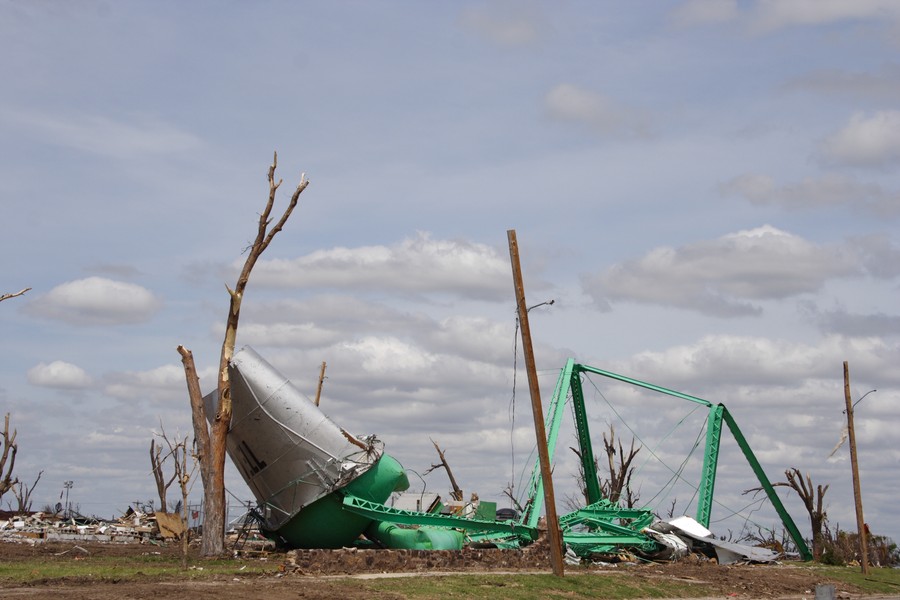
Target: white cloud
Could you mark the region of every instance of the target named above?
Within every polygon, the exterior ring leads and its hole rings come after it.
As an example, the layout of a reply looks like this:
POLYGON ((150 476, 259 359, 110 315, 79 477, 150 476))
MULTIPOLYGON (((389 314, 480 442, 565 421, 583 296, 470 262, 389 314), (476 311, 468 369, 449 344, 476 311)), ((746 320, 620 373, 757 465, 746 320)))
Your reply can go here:
POLYGON ((147 321, 155 314, 162 302, 148 290, 139 285, 117 281, 99 277, 90 277, 61 284, 26 305, 25 310, 35 316, 63 321, 75 325, 112 325, 138 323, 147 321))
POLYGON ((81 368, 76 365, 62 361, 54 361, 49 364, 42 362, 27 371, 27 378, 30 384, 42 387, 65 389, 82 389, 89 388, 93 382, 91 377, 81 368))
POLYGON ((463 10, 460 21, 463 26, 502 46, 521 46, 533 43, 539 39, 541 28, 541 23, 546 21, 538 13, 534 6, 516 2, 494 2, 493 4, 479 7, 469 7, 463 10))
POLYGON ((739 390, 746 386, 746 392, 760 395, 760 408, 784 403, 783 395, 779 392, 770 400, 763 399, 773 388, 782 387, 787 391, 795 390, 800 396, 803 386, 813 386, 808 395, 820 394, 817 381, 821 380, 827 385, 837 385, 830 381, 838 379, 842 361, 851 358, 855 379, 892 382, 900 379, 889 366, 900 357, 900 346, 889 344, 875 337, 850 339, 836 335, 827 336, 813 344, 798 343, 776 338, 717 334, 704 336, 692 343, 673 346, 660 351, 647 351, 636 354, 616 367, 620 372, 658 383, 669 382, 676 387, 688 381, 697 394, 715 394, 727 389, 734 398, 743 398, 739 390))
MULTIPOLYGON (((134 400, 141 399, 145 401, 161 402, 170 401, 186 401, 187 395, 185 373, 181 365, 171 364, 144 371, 135 371, 112 373, 105 377, 104 393, 111 397, 121 400, 134 400)), ((216 375, 216 368, 208 368, 197 373, 201 381, 214 379, 216 375)))
POLYGON ((820 147, 820 153, 825 162, 864 167, 886 167, 900 163, 900 111, 889 110, 877 112, 870 116, 860 113, 855 113, 846 126, 823 141, 820 147))
POLYGON ((865 211, 883 217, 895 217, 900 215, 900 192, 891 192, 874 183, 863 183, 852 177, 834 174, 827 174, 819 178, 808 178, 801 181, 778 186, 773 178, 763 174, 744 174, 719 185, 719 191, 724 195, 737 195, 757 205, 776 205, 789 210, 808 210, 833 206, 844 206, 865 211))
POLYGON ((688 0, 677 7, 670 13, 670 17, 676 25, 686 26, 723 23, 736 19, 739 15, 737 0, 688 0))
POLYGON ((648 134, 648 122, 638 111, 617 105, 614 101, 600 93, 587 90, 572 84, 560 84, 553 88, 545 97, 545 106, 550 116, 561 121, 573 122, 589 126, 592 131, 604 135, 618 134, 643 136, 648 134))
POLYGON ((481 299, 504 299, 508 297, 509 273, 508 262, 494 248, 479 243, 451 240, 434 240, 427 234, 421 233, 416 237, 407 239, 393 246, 370 246, 355 248, 336 248, 317 252, 295 259, 260 260, 253 273, 253 284, 277 287, 301 287, 388 290, 399 293, 424 294, 434 293, 455 295, 481 299))
POLYGON ((8 126, 24 129, 48 143, 71 148, 110 158, 137 158, 150 155, 172 155, 196 150, 202 146, 201 140, 192 134, 182 131, 152 115, 132 115, 129 121, 115 120, 103 115, 79 114, 58 115, 26 109, 0 108, 0 121, 5 121, 8 126))
POLYGON ((652 250, 644 256, 612 267, 602 273, 584 277, 582 282, 586 293, 603 309, 608 309, 611 301, 628 301, 677 307, 719 317, 727 317, 760 314, 761 308, 750 300, 780 299, 819 290, 828 278, 856 275, 862 272, 856 253, 848 247, 816 245, 799 237, 767 225, 756 229, 729 234, 715 240, 694 243, 677 248, 661 247, 652 250))
MULTIPOLYGON (((318 326, 310 322, 301 323, 289 322, 280 322, 269 324, 264 324, 250 322, 241 324, 240 331, 241 342, 253 346, 260 345, 290 347, 318 347, 335 343, 340 340, 343 333, 332 329, 318 326)), ((216 333, 224 333, 224 326, 217 326, 216 333)))
POLYGON ((752 16, 755 28, 762 31, 769 31, 785 27, 798 26, 818 26, 850 20, 877 20, 886 19, 895 20, 900 18, 900 4, 892 0, 759 0, 752 16))

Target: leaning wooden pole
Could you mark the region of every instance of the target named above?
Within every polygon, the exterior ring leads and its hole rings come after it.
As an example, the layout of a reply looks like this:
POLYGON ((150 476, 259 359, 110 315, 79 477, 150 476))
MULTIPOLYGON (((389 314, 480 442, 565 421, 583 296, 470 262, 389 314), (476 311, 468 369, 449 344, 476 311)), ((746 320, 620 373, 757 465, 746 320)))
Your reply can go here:
POLYGON ((869 575, 867 540, 860 485, 857 450, 855 435, 852 400, 850 388, 848 361, 843 361, 844 391, 848 424, 848 435, 849 439, 853 485, 857 523, 861 570, 863 574, 869 575))
POLYGON ((546 522, 549 536, 552 566, 554 575, 562 577, 564 573, 564 565, 562 551, 562 537, 560 532, 552 481, 550 459, 548 450, 543 411, 531 337, 516 235, 515 229, 507 231, 517 309, 532 405, 537 445, 543 484, 546 513, 546 522))
POLYGON ((325 377, 326 363, 327 362, 323 361, 321 367, 315 400, 315 405, 319 406, 320 402, 321 394, 325 377))

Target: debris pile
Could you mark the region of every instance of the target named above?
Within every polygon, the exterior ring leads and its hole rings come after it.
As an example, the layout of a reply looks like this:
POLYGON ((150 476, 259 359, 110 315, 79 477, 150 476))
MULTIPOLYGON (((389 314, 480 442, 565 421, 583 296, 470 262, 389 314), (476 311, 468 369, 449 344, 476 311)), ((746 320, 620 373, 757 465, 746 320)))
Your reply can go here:
POLYGON ((0 517, 0 541, 5 542, 38 544, 47 541, 72 541, 118 543, 142 543, 179 537, 184 531, 183 521, 176 515, 164 513, 144 513, 131 508, 120 518, 113 521, 105 521, 94 518, 74 517, 64 517, 57 514, 38 512, 25 515, 12 515, 0 517))

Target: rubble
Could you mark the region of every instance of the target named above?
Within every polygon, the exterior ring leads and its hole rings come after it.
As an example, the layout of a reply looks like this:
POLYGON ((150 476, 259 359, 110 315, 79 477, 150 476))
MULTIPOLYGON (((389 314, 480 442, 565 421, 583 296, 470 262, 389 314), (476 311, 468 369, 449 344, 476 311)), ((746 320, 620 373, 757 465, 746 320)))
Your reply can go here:
POLYGON ((175 515, 160 513, 165 516, 164 524, 158 522, 156 513, 143 513, 130 508, 122 517, 114 521, 105 521, 92 518, 74 517, 65 518, 60 515, 40 512, 21 515, 6 514, 0 517, 0 542, 38 544, 47 541, 95 542, 116 543, 142 543, 177 538, 175 532, 184 530, 183 522, 175 515))

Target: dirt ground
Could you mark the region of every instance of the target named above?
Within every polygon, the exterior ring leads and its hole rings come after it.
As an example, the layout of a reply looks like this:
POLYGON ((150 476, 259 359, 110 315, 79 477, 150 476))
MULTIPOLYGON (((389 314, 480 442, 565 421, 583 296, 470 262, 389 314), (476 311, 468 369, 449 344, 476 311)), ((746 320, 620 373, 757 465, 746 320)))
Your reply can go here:
MULTIPOLYGON (((241 576, 224 575, 200 579, 177 579, 146 576, 118 581, 114 580, 98 581, 88 578, 31 582, 25 585, 0 581, 0 597, 42 600, 94 599, 99 600, 183 600, 265 598, 269 600, 340 598, 344 600, 371 599, 371 593, 346 583, 346 577, 430 576, 445 573, 549 572, 549 559, 544 552, 477 550, 424 552, 420 551, 347 550, 319 550, 270 553, 263 557, 241 557, 244 562, 263 560, 272 568, 272 574, 241 576)), ((823 580, 821 575, 799 564, 723 566, 694 558, 673 563, 605 566, 568 566, 566 575, 597 576, 616 574, 644 580, 688 582, 703 585, 704 596, 720 598, 813 598, 816 584, 837 582, 823 580)), ((180 557, 178 545, 155 546, 142 544, 48 543, 33 545, 0 542, 0 564, 28 560, 55 561, 90 560, 100 557, 121 558, 124 563, 151 552, 180 557)), ((837 598, 859 598, 858 590, 837 584, 837 598)), ((192 557, 192 564, 203 564, 192 557)))

